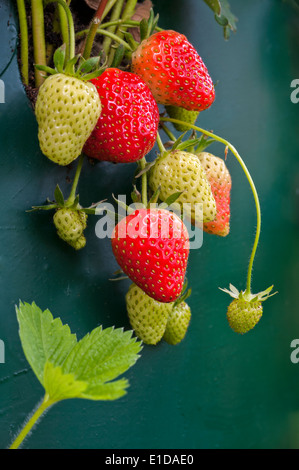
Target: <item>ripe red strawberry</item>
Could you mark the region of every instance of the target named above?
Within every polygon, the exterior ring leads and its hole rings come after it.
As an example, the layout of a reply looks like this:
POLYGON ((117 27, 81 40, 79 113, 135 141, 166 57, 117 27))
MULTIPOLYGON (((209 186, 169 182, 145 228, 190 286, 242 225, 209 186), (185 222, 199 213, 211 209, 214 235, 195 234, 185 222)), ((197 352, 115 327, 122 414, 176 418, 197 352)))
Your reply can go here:
POLYGON ((164 209, 148 209, 144 208, 135 211, 120 221, 116 226, 112 234, 112 249, 118 263, 126 275, 149 296, 161 302, 172 302, 178 298, 183 288, 189 252, 189 236, 185 225, 177 215, 164 209))
POLYGON ((154 34, 142 41, 132 55, 132 71, 144 79, 151 90, 156 101, 160 104, 177 106, 182 107, 188 110, 198 111, 202 111, 208 108, 213 102, 215 98, 215 92, 213 83, 206 67, 200 56, 184 35, 171 30, 165 30, 154 34))
POLYGON ((226 166, 224 161, 220 158, 206 152, 200 152, 198 157, 205 172, 208 180, 211 186, 211 188, 216 204, 216 217, 213 221, 204 223, 203 226, 203 230, 208 233, 223 236, 228 235, 230 228, 230 203, 231 177, 229 171, 226 166))
POLYGON ((159 120, 159 110, 150 90, 144 81, 135 74, 114 68, 108 68, 100 77, 91 80, 98 92, 102 105, 102 113, 93 131, 85 144, 83 151, 88 156, 100 160, 122 163, 137 161, 144 157, 154 146, 156 139, 159 120))

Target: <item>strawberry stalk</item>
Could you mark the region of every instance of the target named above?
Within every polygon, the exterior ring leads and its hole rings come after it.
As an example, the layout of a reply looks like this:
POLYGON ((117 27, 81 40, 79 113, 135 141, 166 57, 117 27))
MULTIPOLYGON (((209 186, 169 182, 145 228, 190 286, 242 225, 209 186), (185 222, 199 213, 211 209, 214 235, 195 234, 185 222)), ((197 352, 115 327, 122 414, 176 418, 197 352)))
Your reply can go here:
POLYGON ((20 35, 20 47, 21 69, 21 73, 24 85, 29 85, 29 64, 28 41, 28 31, 27 18, 25 4, 24 0, 17 0, 18 15, 19 19, 20 35))
MULTIPOLYGON (((62 5, 58 4, 58 9, 60 24, 60 29, 63 43, 65 44, 66 48, 66 57, 69 57, 70 52, 69 51, 69 36, 68 19, 65 11, 62 5)), ((71 0, 67 0, 69 1, 66 1, 67 6, 69 6, 71 2, 71 0)))
MULTIPOLYGON (((46 53, 45 38, 44 19, 44 15, 43 0, 31 0, 32 27, 33 40, 34 56, 34 60, 36 64, 46 65, 46 53)), ((42 72, 36 69, 35 72, 35 85, 38 89, 45 79, 42 72)))
POLYGON ((163 122, 170 122, 182 125, 188 125, 192 129, 201 133, 219 142, 224 144, 226 148, 230 150, 236 158, 243 170, 246 176, 251 188, 253 195, 255 203, 257 219, 257 223, 254 243, 251 254, 248 268, 247 277, 246 291, 244 292, 244 296, 249 298, 252 294, 251 293, 251 287, 252 269, 255 256, 259 240, 261 229, 261 213, 259 199, 257 191, 251 176, 244 162, 235 147, 231 143, 224 139, 218 136, 211 132, 205 130, 197 126, 188 123, 188 124, 183 121, 165 117, 161 117, 160 120, 163 122))
MULTIPOLYGON (((110 19, 113 22, 117 20, 119 20, 123 6, 124 2, 124 0, 120 0, 115 3, 110 19)), ((110 49, 111 43, 112 41, 110 37, 106 36, 103 42, 103 49, 106 55, 107 56, 108 56, 110 49)), ((107 28, 110 33, 114 33, 117 27, 117 25, 111 25, 107 28)))
POLYGON ((81 154, 79 158, 77 167, 73 182, 71 191, 69 196, 65 204, 66 207, 69 207, 73 205, 75 201, 76 197, 76 193, 79 180, 83 164, 84 158, 84 154, 81 154))
MULTIPOLYGON (((65 13, 67 21, 64 28, 65 30, 63 34, 64 39, 65 37, 66 43, 65 42, 66 49, 66 62, 75 57, 75 32, 73 18, 70 9, 65 1, 66 0, 45 0, 45 4, 54 3, 54 2, 58 3, 59 6, 61 6, 65 13), (66 26, 68 30, 68 34, 66 34, 66 26)), ((35 62, 38 63, 39 65, 39 62, 35 62)))
MULTIPOLYGON (((130 20, 134 12, 136 6, 137 0, 128 0, 125 5, 121 18, 123 20, 130 20)), ((117 27, 116 33, 116 37, 117 36, 121 39, 123 38, 125 29, 124 25, 117 27)), ((111 48, 108 60, 108 63, 112 63, 115 53, 115 49, 111 48)))
MULTIPOLYGON (((147 207, 148 202, 147 197, 147 172, 145 171, 142 173, 141 180, 141 201, 144 206, 147 207)), ((141 171, 145 170, 146 165, 146 159, 144 156, 139 162, 139 170, 141 171)))
POLYGON ((86 39, 83 53, 83 57, 84 59, 88 59, 90 57, 94 40, 97 33, 97 31, 98 27, 101 22, 104 11, 106 6, 108 2, 108 0, 101 0, 97 10, 91 23, 86 39))
POLYGON ((9 448, 9 449, 13 450, 14 449, 18 449, 26 437, 30 432, 34 426, 44 414, 48 408, 52 406, 55 402, 49 400, 49 396, 47 395, 46 394, 43 400, 34 412, 23 428, 17 436, 14 441, 9 448))

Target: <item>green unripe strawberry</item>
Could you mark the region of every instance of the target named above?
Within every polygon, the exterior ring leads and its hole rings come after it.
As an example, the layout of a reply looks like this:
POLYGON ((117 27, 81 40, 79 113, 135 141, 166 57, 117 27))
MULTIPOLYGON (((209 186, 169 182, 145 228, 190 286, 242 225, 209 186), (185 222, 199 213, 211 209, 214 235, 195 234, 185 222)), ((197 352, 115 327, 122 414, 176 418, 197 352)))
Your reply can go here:
POLYGON ((101 113, 101 104, 99 96, 95 86, 91 83, 62 73, 57 73, 48 77, 40 87, 36 103, 35 112, 38 124, 38 137, 41 150, 45 156, 57 164, 65 166, 69 164, 81 154, 84 145, 94 128, 101 113))
POLYGON ((146 344, 156 345, 162 338, 166 327, 167 321, 173 306, 173 302, 169 303, 162 303, 150 297, 140 288, 132 283, 125 297, 128 316, 132 327, 138 337, 146 344))
POLYGON ((229 324, 233 331, 240 334, 245 334, 254 328, 261 319, 263 311, 262 303, 270 297, 276 294, 277 292, 270 294, 274 286, 271 286, 265 290, 253 295, 249 289, 245 291, 240 291, 230 283, 229 289, 220 289, 230 295, 234 300, 229 304, 227 312, 227 319, 229 324))
MULTIPOLYGON (((196 121, 199 114, 199 112, 197 111, 190 111, 180 107, 167 105, 169 106, 165 106, 167 113, 170 118, 179 120, 194 125, 196 121)), ((190 130, 190 126, 176 123, 173 123, 173 125, 177 131, 181 132, 185 132, 189 130, 190 130)))
MULTIPOLYGON (((58 234, 60 238, 69 243, 72 244, 78 241, 82 235, 83 231, 86 226, 86 217, 82 215, 84 213, 75 209, 65 208, 59 208, 55 213, 53 219, 54 224, 57 230, 57 234, 58 234)), ((82 246, 82 239, 81 244, 82 246)))
POLYGON ((174 306, 168 318, 166 327, 165 332, 163 338, 166 342, 172 345, 177 344, 182 341, 185 336, 190 322, 191 316, 191 310, 189 306, 186 302, 182 302, 175 306, 174 306))
POLYGON ((263 310, 261 301, 248 301, 241 299, 236 299, 231 302, 228 308, 227 313, 227 318, 230 326, 235 332, 240 334, 244 334, 254 328, 259 321, 262 316, 263 310))
POLYGON ((149 182, 151 189, 155 192, 160 188, 159 198, 165 202, 169 197, 175 193, 183 192, 175 202, 180 204, 188 217, 197 222, 199 216, 195 209, 195 203, 203 203, 203 220, 199 222, 208 222, 214 220, 216 216, 216 205, 209 181, 197 156, 181 150, 175 150, 162 153, 157 159, 150 171, 149 182), (186 204, 183 208, 184 202, 186 204))
POLYGON ((68 241, 68 244, 72 246, 75 250, 79 250, 85 247, 86 245, 86 239, 84 235, 82 234, 79 238, 73 241, 68 241))

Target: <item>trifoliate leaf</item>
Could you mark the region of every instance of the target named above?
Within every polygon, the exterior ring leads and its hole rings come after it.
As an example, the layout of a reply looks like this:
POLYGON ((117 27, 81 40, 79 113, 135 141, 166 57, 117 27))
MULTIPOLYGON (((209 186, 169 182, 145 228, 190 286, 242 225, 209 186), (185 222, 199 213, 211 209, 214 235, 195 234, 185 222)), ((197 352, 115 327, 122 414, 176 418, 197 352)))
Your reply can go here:
POLYGON ((141 349, 141 343, 132 336, 132 331, 125 331, 121 329, 98 327, 78 341, 75 335, 71 333, 68 325, 63 325, 59 318, 54 319, 49 310, 42 311, 34 302, 30 304, 20 302, 19 308, 16 308, 20 334, 23 350, 28 361, 48 395, 53 402, 69 398, 82 398, 96 400, 113 400, 125 394, 128 383, 127 379, 113 380, 133 366, 139 357, 139 353, 141 349))

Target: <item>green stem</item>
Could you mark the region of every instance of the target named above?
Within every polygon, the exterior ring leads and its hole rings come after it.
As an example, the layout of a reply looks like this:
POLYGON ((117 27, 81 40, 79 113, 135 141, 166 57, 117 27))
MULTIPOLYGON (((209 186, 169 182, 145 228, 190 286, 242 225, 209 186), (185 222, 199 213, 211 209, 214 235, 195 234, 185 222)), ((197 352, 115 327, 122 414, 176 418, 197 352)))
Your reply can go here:
POLYGON ((72 188, 69 196, 66 202, 67 207, 68 206, 71 206, 74 202, 76 196, 76 192, 83 164, 84 158, 84 154, 81 154, 79 158, 79 159, 75 175, 73 182, 72 188))
MULTIPOLYGON (((111 26, 115 26, 122 25, 128 27, 137 27, 140 25, 140 21, 128 20, 124 20, 120 19, 116 21, 111 21, 104 23, 101 24, 101 27, 100 32, 104 29, 108 28, 111 26)), ((84 36, 86 36, 89 30, 87 29, 83 29, 85 30, 78 31, 76 34, 76 38, 78 39, 84 36)), ((155 27, 157 31, 162 31, 162 28, 155 27)), ((97 35, 99 32, 99 30, 97 30, 97 35)))
MULTIPOLYGON (((130 20, 134 12, 136 6, 137 0, 127 0, 126 4, 121 17, 122 20, 130 20)), ((123 26, 121 27, 119 26, 116 31, 116 35, 121 39, 123 38, 124 32, 123 26)), ((114 58, 115 50, 111 48, 108 60, 108 63, 112 63, 114 58)))
MULTIPOLYGON (((114 7, 110 18, 111 22, 115 22, 115 21, 119 20, 123 6, 124 2, 124 0, 120 0, 118 1, 117 1, 114 7)), ((112 40, 110 37, 106 36, 103 42, 103 49, 107 57, 109 52, 112 40)), ((111 25, 107 28, 110 33, 114 33, 116 29, 117 25, 111 25)))
POLYGON ((87 36, 84 49, 83 55, 84 59, 88 59, 90 57, 93 45, 94 40, 97 33, 97 30, 100 23, 106 6, 107 6, 108 0, 101 0, 97 10, 91 23, 87 36))
MULTIPOLYGON (((216 135, 197 126, 192 125, 188 123, 188 125, 190 128, 210 137, 219 142, 224 144, 233 153, 243 170, 246 176, 252 191, 256 207, 257 221, 256 231, 255 238, 251 254, 248 268, 247 277, 246 294, 251 294, 251 285, 252 269, 255 256, 259 240, 261 229, 261 213, 259 200, 257 192, 254 183, 250 174, 244 162, 239 154, 233 145, 226 140, 216 135)), ((164 122, 169 122, 186 125, 186 123, 182 121, 170 118, 161 117, 160 120, 164 122)))
POLYGON ((28 31, 27 18, 25 4, 24 0, 17 0, 18 15, 19 19, 20 35, 20 47, 21 69, 21 73, 24 85, 29 85, 29 65, 28 42, 28 31))
POLYGON ((38 407, 29 420, 25 425, 9 448, 10 449, 18 449, 33 427, 41 417, 46 410, 55 403, 56 402, 54 402, 50 400, 48 395, 45 395, 45 396, 42 402, 38 407))
POLYGON ((160 136, 158 132, 157 135, 156 141, 160 152, 163 153, 166 151, 166 150, 163 144, 160 136))
POLYGON ((176 140, 176 138, 173 133, 169 130, 167 126, 162 123, 160 123, 160 125, 163 131, 164 131, 171 141, 175 142, 176 140))
POLYGON ((75 32, 73 18, 70 9, 65 1, 66 0, 45 0, 46 5, 47 4, 57 2, 64 10, 66 14, 68 27, 69 35, 69 48, 68 46, 69 53, 67 57, 66 55, 66 60, 72 59, 75 55, 75 32))
MULTIPOLYGON (((34 58, 35 63, 41 65, 46 65, 46 51, 45 38, 44 21, 44 17, 43 0, 31 0, 32 29, 33 38, 34 58)), ((40 70, 35 70, 35 85, 37 89, 43 82, 45 78, 40 70)))
POLYGON ((70 47, 69 40, 69 34, 68 19, 65 11, 62 5, 58 4, 58 9, 60 24, 60 28, 62 39, 63 44, 65 44, 66 50, 65 48, 66 58, 70 58, 70 54, 69 45, 70 47))
MULTIPOLYGON (((141 183, 142 187, 141 188, 141 201, 144 206, 147 207, 148 202, 147 197, 147 172, 144 172, 141 176, 141 183)), ((145 169, 146 165, 146 159, 144 156, 139 162, 139 169, 141 170, 145 169)))

